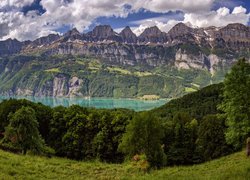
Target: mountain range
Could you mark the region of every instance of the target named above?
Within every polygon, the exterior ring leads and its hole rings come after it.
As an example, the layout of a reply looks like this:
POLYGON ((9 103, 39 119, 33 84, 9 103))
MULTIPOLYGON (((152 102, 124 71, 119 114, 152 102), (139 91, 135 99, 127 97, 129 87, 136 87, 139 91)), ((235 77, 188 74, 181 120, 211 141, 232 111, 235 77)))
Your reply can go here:
POLYGON ((193 43, 212 48, 223 46, 224 47, 236 49, 242 48, 250 46, 249 42, 250 36, 250 27, 245 25, 236 23, 234 24, 229 24, 224 27, 213 27, 215 26, 204 28, 192 28, 190 24, 179 23, 167 32, 163 32, 156 26, 147 28, 138 36, 135 35, 129 26, 125 27, 120 33, 115 32, 109 25, 101 25, 97 26, 91 31, 87 33, 81 33, 75 28, 67 32, 62 36, 55 34, 51 34, 47 36, 39 38, 33 41, 28 41, 20 42, 16 40, 8 39, 5 41, 1 41, 1 54, 6 54, 17 53, 28 48, 43 45, 48 45, 56 42, 60 42, 60 43, 78 40, 84 42, 104 42, 108 43, 113 42, 117 42, 129 44, 137 44, 144 45, 149 43, 160 44, 166 46, 171 46, 182 43, 193 43))
POLYGON ((169 32, 163 32, 156 26, 147 28, 137 37, 129 27, 125 27, 120 33, 115 32, 109 25, 101 25, 97 26, 91 31, 87 33, 81 33, 75 28, 62 35, 54 34, 39 38, 33 41, 27 41, 21 42, 15 39, 8 39, 4 41, 0 41, 0 83, 0 94, 6 95, 67 96, 94 96, 117 97, 137 97, 150 94, 154 94, 161 97, 174 97, 179 95, 189 88, 195 89, 206 85, 210 83, 221 81, 225 73, 238 58, 243 57, 250 60, 250 27, 245 25, 236 23, 221 27, 193 28, 191 25, 180 23, 171 28, 169 32), (155 84, 155 78, 158 83, 155 90, 146 90, 148 85, 142 85, 143 80, 150 85, 155 84), (102 83, 105 78, 112 83, 102 83), (117 83, 117 76, 124 79, 117 83), (50 74, 48 75, 41 75, 45 72, 50 74), (131 78, 129 81, 127 77, 131 78))

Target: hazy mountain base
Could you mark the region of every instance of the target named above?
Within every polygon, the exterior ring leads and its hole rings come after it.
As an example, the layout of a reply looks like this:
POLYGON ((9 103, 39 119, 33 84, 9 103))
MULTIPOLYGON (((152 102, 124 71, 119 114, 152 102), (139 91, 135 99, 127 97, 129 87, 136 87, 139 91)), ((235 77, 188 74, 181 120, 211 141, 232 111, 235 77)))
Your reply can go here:
POLYGON ((250 161, 246 157, 244 152, 240 152, 215 160, 200 165, 169 167, 159 170, 153 170, 148 173, 140 172, 137 167, 127 163, 121 164, 109 164, 97 162, 80 162, 59 158, 49 158, 28 155, 24 156, 10 153, 0 150, 0 177, 4 179, 60 179, 64 178, 77 179, 234 179, 240 179, 242 180, 250 178, 250 161))
POLYGON ((73 97, 77 96, 82 97, 104 97, 127 98, 139 98, 148 95, 153 95, 162 98, 171 98, 178 97, 189 92, 195 91, 212 83, 217 83, 222 81, 228 69, 219 68, 213 75, 205 69, 198 69, 178 70, 175 66, 164 65, 156 67, 141 65, 136 66, 112 64, 96 58, 69 55, 43 56, 28 56, 16 55, 18 56, 4 57, 0 58, 0 95, 23 95, 36 96, 73 97))

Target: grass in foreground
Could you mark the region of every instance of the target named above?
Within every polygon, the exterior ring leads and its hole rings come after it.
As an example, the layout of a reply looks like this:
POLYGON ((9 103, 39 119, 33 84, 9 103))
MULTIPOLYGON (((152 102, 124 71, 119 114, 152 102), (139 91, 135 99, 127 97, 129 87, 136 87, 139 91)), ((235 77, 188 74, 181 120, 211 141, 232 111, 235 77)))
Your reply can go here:
POLYGON ((129 164, 108 164, 97 162, 80 162, 59 158, 48 158, 28 155, 24 156, 10 153, 0 150, 0 179, 77 179, 158 179, 206 179, 234 179, 250 179, 250 158, 247 159, 243 151, 241 152, 209 162, 199 165, 189 166, 169 167, 159 170, 155 170, 145 174, 143 172, 139 172, 136 168, 129 164))

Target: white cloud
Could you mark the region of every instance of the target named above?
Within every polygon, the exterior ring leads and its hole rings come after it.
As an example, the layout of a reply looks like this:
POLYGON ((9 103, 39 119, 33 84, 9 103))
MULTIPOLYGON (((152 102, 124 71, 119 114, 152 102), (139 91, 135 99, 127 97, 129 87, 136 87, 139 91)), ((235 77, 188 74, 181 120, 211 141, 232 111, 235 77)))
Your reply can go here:
POLYGON ((228 8, 224 7, 221 7, 223 8, 219 8, 217 11, 217 14, 222 16, 226 16, 226 15, 230 14, 230 10, 228 8))
POLYGON ((1 0, 0 3, 0 9, 2 8, 11 7, 16 8, 20 8, 30 5, 35 1, 33 0, 1 0))
POLYGON ((241 6, 237 6, 239 7, 235 7, 232 13, 233 14, 243 14, 241 13, 246 14, 247 10, 243 7, 241 6))
POLYGON ((110 17, 108 16, 126 17, 129 13, 124 7, 125 3, 121 0, 101 0, 103 1, 95 0, 75 0, 70 3, 63 0, 42 0, 40 3, 46 11, 44 14, 40 15, 33 11, 25 15, 19 11, 15 11, 3 12, 0 18, 0 25, 4 22, 8 24, 9 32, 7 35, 0 37, 0 38, 4 39, 9 38, 16 38, 20 40, 26 40, 30 39, 33 40, 43 35, 47 35, 52 32, 55 33, 55 30, 58 29, 64 25, 68 25, 72 27, 76 27, 80 31, 82 31, 90 25, 98 17, 103 16, 110 17))
POLYGON ((235 7, 231 14, 229 9, 224 7, 223 8, 219 8, 217 11, 213 11, 199 14, 191 13, 186 13, 184 16, 184 22, 189 22, 194 25, 200 27, 216 26, 221 27, 219 26, 224 26, 230 23, 241 23, 246 25, 249 21, 250 17, 250 13, 247 14, 246 11, 247 13, 246 9, 241 6, 237 7, 235 7))
POLYGON ((210 9, 215 0, 140 0, 134 1, 136 0, 131 0, 131 2, 135 2, 131 4, 133 4, 135 9, 138 9, 143 8, 156 12, 167 12, 170 10, 180 10, 186 12, 198 12, 211 10, 210 9))

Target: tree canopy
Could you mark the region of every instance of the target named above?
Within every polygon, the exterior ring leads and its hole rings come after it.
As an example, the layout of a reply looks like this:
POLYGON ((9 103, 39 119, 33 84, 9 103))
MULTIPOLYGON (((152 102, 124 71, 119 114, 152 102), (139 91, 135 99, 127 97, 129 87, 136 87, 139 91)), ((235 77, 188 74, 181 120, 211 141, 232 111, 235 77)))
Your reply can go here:
POLYGON ((159 167, 163 165, 164 163, 164 157, 165 155, 162 146, 162 139, 164 135, 162 127, 160 121, 154 116, 150 113, 145 112, 137 115, 132 119, 130 123, 127 127, 126 132, 123 136, 122 141, 119 147, 121 151, 122 151, 130 157, 131 157, 137 154, 145 154, 151 166, 159 167))
POLYGON ((35 111, 32 108, 28 107, 22 107, 13 114, 10 114, 9 117, 10 121, 8 126, 6 128, 5 135, 5 139, 10 141, 18 147, 22 149, 24 155, 25 153, 26 155, 27 150, 31 150, 39 152, 42 151, 43 145, 43 141, 39 133, 38 128, 38 123, 35 115, 35 111))
POLYGON ((225 134, 226 136, 226 141, 230 144, 234 145, 236 149, 241 148, 246 139, 250 134, 250 64, 244 59, 240 59, 232 68, 230 72, 226 76, 224 82, 223 100, 219 107, 225 113, 226 119, 226 124, 228 128, 225 134))

